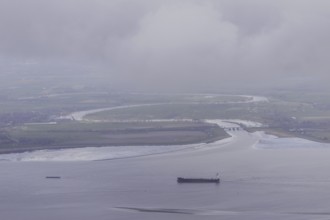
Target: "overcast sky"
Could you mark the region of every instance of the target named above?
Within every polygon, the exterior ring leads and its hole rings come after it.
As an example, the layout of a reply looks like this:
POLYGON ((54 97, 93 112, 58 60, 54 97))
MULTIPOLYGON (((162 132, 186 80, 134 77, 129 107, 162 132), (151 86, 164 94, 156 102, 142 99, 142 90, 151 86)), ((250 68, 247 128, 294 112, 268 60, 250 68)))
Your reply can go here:
POLYGON ((123 85, 129 85, 137 88, 142 87, 195 88, 202 87, 209 88, 230 84, 239 86, 246 84, 257 86, 261 84, 280 85, 284 83, 290 85, 327 81, 330 68, 329 56, 330 48, 330 0, 190 0, 16 0, 0 0, 0 57, 13 59, 54 62, 62 61, 98 65, 111 81, 123 85))

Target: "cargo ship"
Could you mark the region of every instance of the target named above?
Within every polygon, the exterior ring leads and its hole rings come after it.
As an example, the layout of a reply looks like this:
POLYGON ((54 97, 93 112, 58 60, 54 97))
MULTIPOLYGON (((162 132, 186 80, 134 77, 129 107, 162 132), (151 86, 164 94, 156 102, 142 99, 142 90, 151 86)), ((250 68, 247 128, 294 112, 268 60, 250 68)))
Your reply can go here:
POLYGON ((177 180, 178 183, 215 183, 219 184, 220 182, 220 178, 188 178, 178 177, 177 180))

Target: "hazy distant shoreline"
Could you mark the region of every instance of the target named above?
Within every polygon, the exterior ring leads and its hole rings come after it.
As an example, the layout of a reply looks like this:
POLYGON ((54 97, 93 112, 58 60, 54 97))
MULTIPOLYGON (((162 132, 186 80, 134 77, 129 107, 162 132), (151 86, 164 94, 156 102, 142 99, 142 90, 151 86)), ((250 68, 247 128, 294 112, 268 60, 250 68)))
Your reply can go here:
MULTIPOLYGON (((52 129, 59 125, 55 124, 41 124, 42 128, 35 139, 19 142, 10 147, 0 148, 0 154, 19 153, 40 150, 69 149, 92 147, 100 147, 113 146, 117 147, 124 146, 153 146, 182 145, 204 143, 211 143, 229 137, 220 127, 216 128, 209 124, 190 119, 178 119, 160 120, 154 119, 143 121, 126 121, 123 123, 143 123, 142 127, 134 128, 127 128, 123 130, 112 130, 106 133, 103 131, 99 132, 102 136, 99 138, 90 138, 84 139, 84 133, 74 140, 70 139, 61 143, 56 142, 57 139, 62 139, 62 136, 53 136, 59 133, 58 129, 54 132, 52 129), (147 129, 144 128, 145 124, 150 124, 155 123, 189 123, 179 128, 175 126, 173 127, 161 124, 147 129), (50 132, 54 134, 49 136, 50 132), (46 130, 46 133, 41 133, 46 130)), ((71 119, 75 121, 87 121, 96 123, 104 121, 95 121, 83 118, 87 115, 105 111, 145 106, 164 105, 172 103, 155 103, 151 104, 140 104, 102 108, 74 112, 60 119, 71 119)), ((235 95, 246 99, 245 100, 229 102, 223 102, 228 104, 233 103, 266 102, 269 100, 265 97, 242 95, 235 95)), ((204 94, 207 96, 225 96, 220 94, 204 94)), ((93 130, 92 126, 89 130, 93 130)), ((120 121, 116 123, 122 123, 120 121)))

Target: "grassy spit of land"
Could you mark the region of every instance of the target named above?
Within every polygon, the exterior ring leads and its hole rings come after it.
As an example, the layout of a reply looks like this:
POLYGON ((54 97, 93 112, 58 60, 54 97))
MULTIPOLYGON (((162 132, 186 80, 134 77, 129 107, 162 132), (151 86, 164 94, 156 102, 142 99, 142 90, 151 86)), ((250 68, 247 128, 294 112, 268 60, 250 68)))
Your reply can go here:
POLYGON ((105 146, 150 145, 178 145, 207 142, 211 142, 228 137, 227 133, 221 128, 215 124, 206 123, 201 121, 191 121, 149 122, 144 121, 134 122, 83 122, 70 121, 54 124, 28 124, 8 129, 1 132, 0 153, 18 152, 42 149, 55 149, 66 148, 89 147, 105 146))

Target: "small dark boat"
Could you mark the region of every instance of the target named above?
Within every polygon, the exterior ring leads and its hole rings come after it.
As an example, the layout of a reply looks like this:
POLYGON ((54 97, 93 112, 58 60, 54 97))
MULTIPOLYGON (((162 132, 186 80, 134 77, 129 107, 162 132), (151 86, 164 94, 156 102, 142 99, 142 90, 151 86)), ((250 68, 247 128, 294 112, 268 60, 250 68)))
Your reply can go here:
POLYGON ((218 183, 216 184, 220 183, 220 178, 186 178, 178 177, 177 180, 178 183, 218 183))
POLYGON ((59 176, 46 176, 46 179, 61 179, 61 177, 59 176))

